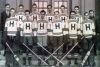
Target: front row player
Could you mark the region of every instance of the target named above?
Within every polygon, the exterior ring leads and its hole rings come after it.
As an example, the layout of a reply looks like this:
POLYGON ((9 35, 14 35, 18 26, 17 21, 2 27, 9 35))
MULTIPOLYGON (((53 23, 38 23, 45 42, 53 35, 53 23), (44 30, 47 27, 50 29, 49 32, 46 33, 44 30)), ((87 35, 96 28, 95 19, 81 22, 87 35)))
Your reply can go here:
MULTIPOLYGON (((18 51, 18 45, 16 43, 17 41, 16 39, 17 39, 17 30, 18 30, 18 20, 15 18, 15 9, 13 8, 10 9, 11 17, 7 19, 5 24, 5 31, 6 33, 5 34, 7 36, 6 43, 8 43, 9 46, 10 46, 11 49, 14 51, 14 54, 16 52, 16 55, 19 51, 18 51)), ((9 51, 9 49, 7 49, 8 48, 8 46, 6 46, 6 50, 9 52, 6 52, 6 55, 7 57, 6 57, 6 62, 9 67, 11 65, 13 64, 13 62, 17 62, 15 60, 13 60, 14 58, 13 58, 13 54, 11 54, 11 52, 9 51)), ((14 65, 16 65, 15 63, 14 65)), ((15 66, 12 66, 15 67, 15 66)), ((19 55, 19 54, 18 54, 19 55)), ((18 65, 18 64, 17 65, 18 65)))
MULTIPOLYGON (((22 34, 22 43, 23 43, 29 47, 31 50, 33 46, 33 44, 32 46, 33 42, 33 38, 32 40, 33 32, 32 33, 33 26, 32 21, 31 21, 29 17, 30 17, 30 11, 29 10, 25 10, 25 13, 26 19, 22 21, 24 23, 21 24, 22 28, 21 26, 22 30, 21 28, 22 34)), ((28 49, 27 48, 23 48, 25 49, 24 52, 24 54, 25 52, 27 56, 27 53, 29 57, 28 58, 28 63, 27 64, 30 65, 31 65, 31 59, 30 55, 31 55, 28 49)), ((23 62, 25 62, 22 64, 26 64, 26 62, 26 58, 23 58, 23 62)))

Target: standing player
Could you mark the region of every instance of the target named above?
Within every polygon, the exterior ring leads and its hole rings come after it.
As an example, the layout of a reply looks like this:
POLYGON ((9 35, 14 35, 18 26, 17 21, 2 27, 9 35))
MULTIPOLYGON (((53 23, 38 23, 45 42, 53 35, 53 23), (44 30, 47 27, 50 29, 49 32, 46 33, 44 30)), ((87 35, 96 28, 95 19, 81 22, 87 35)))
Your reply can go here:
POLYGON ((30 14, 30 18, 33 22, 34 26, 34 30, 33 34, 34 32, 33 40, 33 44, 36 45, 37 43, 37 39, 36 32, 37 22, 39 19, 39 14, 37 10, 37 5, 34 3, 33 2, 32 9, 32 13, 30 14))
MULTIPOLYGON (((85 20, 83 22, 82 27, 83 35, 85 36, 84 43, 84 48, 86 51, 87 52, 90 48, 92 46, 93 42, 92 37, 93 39, 93 35, 95 35, 95 26, 93 20, 89 19, 89 15, 86 11, 84 15, 85 15, 85 20)), ((89 58, 88 62, 89 60, 89 63, 91 63, 91 60, 94 58, 90 58, 91 56, 89 58)), ((93 63, 93 60, 92 62, 93 63)))
MULTIPOLYGON (((16 17, 15 19, 15 9, 13 8, 11 8, 10 13, 11 13, 11 17, 6 20, 5 27, 5 31, 6 33, 5 34, 7 37, 6 41, 9 45, 11 49, 15 52, 19 52, 18 51, 17 49, 19 48, 17 48, 18 46, 16 43, 17 39, 16 41, 17 37, 16 39, 17 35, 18 27, 18 21, 16 17), (17 47, 15 47, 16 45, 17 47)), ((6 56, 7 61, 6 62, 8 66, 13 65, 13 61, 16 61, 12 59, 15 59, 13 58, 13 54, 10 53, 12 52, 6 52, 6 54, 7 58, 6 56), (9 57, 9 58, 8 59, 8 57, 9 57)), ((16 66, 11 66, 14 67, 16 66)), ((7 50, 9 50, 8 48, 7 50)), ((8 46, 7 45, 7 47, 8 47, 8 46)))
MULTIPOLYGON (((27 19, 23 20, 22 30, 23 36, 23 43, 27 45, 31 50, 33 46, 32 45, 33 41, 32 43, 32 38, 33 34, 32 30, 33 26, 32 28, 33 25, 31 20, 29 19, 30 15, 30 11, 29 10, 25 10, 25 14, 27 19)), ((28 60, 28 65, 31 65, 31 57, 29 57, 28 60)), ((29 55, 30 54, 28 49, 25 49, 24 52, 29 55)), ((25 61, 26 61, 26 60, 25 59, 25 61)), ((26 65, 26 62, 25 63, 26 65)))
POLYGON ((47 16, 46 16, 48 23, 48 44, 49 48, 52 47, 52 32, 51 27, 52 29, 52 23, 54 20, 54 15, 52 9, 52 5, 50 4, 48 5, 47 6, 47 16))
POLYGON ((40 13, 40 18, 42 19, 38 20, 37 25, 38 29, 37 27, 37 43, 43 46, 44 47, 48 46, 47 45, 47 26, 48 22, 44 19, 46 14, 46 13, 43 9, 40 13))
POLYGON ((63 27, 64 25, 63 30, 63 41, 64 43, 63 50, 64 54, 66 52, 66 48, 68 41, 68 37, 69 39, 68 34, 68 22, 69 18, 65 9, 65 6, 63 5, 61 5, 60 10, 61 10, 60 17, 60 21, 61 19, 63 24, 64 23, 63 27))
MULTIPOLYGON (((55 51, 60 45, 62 45, 63 41, 63 34, 62 30, 63 28, 63 24, 61 20, 59 18, 59 11, 55 11, 54 14, 54 19, 55 19, 52 24, 53 36, 53 47, 55 51)), ((62 48, 57 52, 62 53, 62 48)))
MULTIPOLYGON (((77 20, 75 18, 75 13, 76 12, 72 11, 71 11, 70 15, 71 13, 70 18, 68 22, 69 24, 69 33, 70 43, 68 45, 68 50, 69 50, 78 42, 77 38, 78 40, 78 29, 79 29, 81 28, 77 25, 79 25, 77 20)), ((71 55, 75 55, 73 54, 78 53, 79 50, 77 46, 71 51, 71 55)), ((70 60, 73 61, 74 61, 74 63, 71 64, 75 64, 75 62, 73 59, 70 60)), ((75 58, 74 57, 74 59, 75 59, 75 58)))

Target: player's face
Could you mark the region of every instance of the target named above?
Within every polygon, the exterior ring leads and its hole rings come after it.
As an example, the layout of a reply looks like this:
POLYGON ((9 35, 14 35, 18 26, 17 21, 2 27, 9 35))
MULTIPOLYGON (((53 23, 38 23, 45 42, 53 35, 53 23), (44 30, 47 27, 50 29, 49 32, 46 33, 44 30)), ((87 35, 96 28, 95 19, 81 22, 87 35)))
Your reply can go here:
POLYGON ((5 8, 6 11, 9 11, 10 9, 10 5, 7 5, 5 8))
POLYGON ((25 9, 23 8, 25 7, 21 6, 19 7, 19 11, 23 12, 22 11, 25 9))
POLYGON ((57 19, 59 17, 59 13, 57 12, 55 12, 55 18, 57 19))
POLYGON ((41 12, 41 19, 44 19, 45 15, 45 13, 43 12, 41 12))
POLYGON ((47 8, 49 13, 53 12, 52 11, 52 7, 51 6, 47 6, 49 7, 47 8))
POLYGON ((32 8, 33 11, 36 11, 37 7, 36 5, 33 5, 32 8))
POLYGON ((15 10, 11 10, 10 12, 11 16, 14 16, 15 14, 15 10))
POLYGON ((71 16, 70 14, 71 18, 73 18, 75 17, 75 13, 73 12, 71 12, 71 16))
POLYGON ((94 12, 92 10, 89 14, 90 16, 94 16, 94 12))
POLYGON ((88 13, 85 14, 85 19, 88 19, 89 17, 88 13))
POLYGON ((66 9, 63 7, 61 7, 61 11, 64 11, 66 9))
POLYGON ((30 14, 29 12, 25 12, 26 17, 29 18, 30 14))
POLYGON ((79 8, 75 8, 75 11, 78 15, 79 11, 79 8))

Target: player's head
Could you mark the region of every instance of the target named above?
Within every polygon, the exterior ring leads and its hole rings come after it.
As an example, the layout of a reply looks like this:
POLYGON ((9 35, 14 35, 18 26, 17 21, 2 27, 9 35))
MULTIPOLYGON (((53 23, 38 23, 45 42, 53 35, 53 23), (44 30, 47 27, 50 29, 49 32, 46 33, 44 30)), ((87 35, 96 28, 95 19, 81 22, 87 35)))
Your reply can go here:
POLYGON ((10 4, 6 3, 8 4, 5 4, 5 9, 6 11, 10 11, 10 4))
POLYGON ((19 10, 21 13, 24 9, 24 6, 25 5, 21 4, 19 6, 19 10))
POLYGON ((75 5, 74 10, 76 13, 77 15, 79 12, 79 6, 76 6, 75 5))
POLYGON ((43 10, 41 10, 40 13, 41 19, 44 19, 46 12, 43 10))
POLYGON ((62 4, 60 8, 63 13, 65 9, 65 8, 64 4, 63 6, 62 4))
POLYGON ((32 11, 36 11, 37 10, 37 6, 34 2, 32 6, 32 11))
POLYGON ((50 3, 48 6, 47 4, 47 9, 50 14, 52 11, 52 5, 50 3))
POLYGON ((89 13, 87 12, 84 13, 84 18, 87 19, 89 19, 89 13))
POLYGON ((89 10, 89 16, 94 17, 94 11, 93 10, 89 10))
POLYGON ((75 11, 71 11, 70 14, 70 18, 75 18, 76 11, 75 13, 75 11))
POLYGON ((30 15, 30 11, 29 10, 25 10, 25 14, 28 19, 30 15))
POLYGON ((14 8, 11 8, 10 11, 11 16, 14 16, 16 11, 14 8))
POLYGON ((59 11, 55 11, 54 14, 55 18, 58 19, 59 17, 59 11))

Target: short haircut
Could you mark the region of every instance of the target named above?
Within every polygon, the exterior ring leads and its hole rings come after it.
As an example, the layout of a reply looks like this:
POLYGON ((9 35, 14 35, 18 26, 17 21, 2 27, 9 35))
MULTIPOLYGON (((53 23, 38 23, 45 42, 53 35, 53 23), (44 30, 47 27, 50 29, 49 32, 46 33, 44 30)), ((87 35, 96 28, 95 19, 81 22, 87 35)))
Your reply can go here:
POLYGON ((46 11, 45 10, 41 10, 40 13, 43 13, 43 11, 45 15, 46 13, 46 11))
POLYGON ((21 4, 18 6, 21 7, 21 6, 24 7, 24 6, 25 5, 21 4))
POLYGON ((88 14, 88 12, 85 12, 84 15, 88 14))
POLYGON ((79 6, 75 6, 74 8, 79 8, 79 6))
POLYGON ((34 2, 32 5, 33 6, 37 6, 34 2))
POLYGON ((11 5, 7 3, 6 5, 5 3, 5 7, 8 6, 9 6, 11 5))
POLYGON ((50 4, 46 6, 48 7, 47 8, 50 6, 52 9, 52 5, 50 4))
POLYGON ((71 11, 70 14, 73 13, 77 14, 76 13, 75 11, 71 11))
POLYGON ((15 10, 15 8, 11 8, 10 11, 13 10, 15 10))
POLYGON ((63 5, 60 6, 65 8, 65 6, 63 5))
POLYGON ((89 10, 89 14, 91 12, 95 13, 94 12, 93 10, 89 10))
POLYGON ((29 12, 30 14, 30 10, 25 10, 25 12, 29 12))

